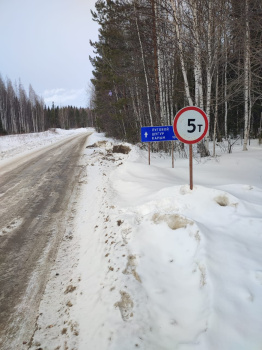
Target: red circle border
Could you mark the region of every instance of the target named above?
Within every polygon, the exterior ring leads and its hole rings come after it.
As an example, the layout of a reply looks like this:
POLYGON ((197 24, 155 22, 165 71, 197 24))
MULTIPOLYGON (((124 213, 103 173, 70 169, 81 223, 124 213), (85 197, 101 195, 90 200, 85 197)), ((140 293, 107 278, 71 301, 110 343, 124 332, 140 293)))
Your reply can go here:
POLYGON ((208 119, 205 112, 201 109, 198 107, 193 106, 189 106, 181 109, 176 115, 174 119, 173 126, 174 133, 177 138, 182 142, 188 144, 192 144, 197 143, 202 140, 205 136, 208 130, 208 119), (205 121, 205 127, 204 132, 198 139, 191 141, 186 140, 180 136, 177 130, 177 124, 179 117, 185 112, 190 110, 193 110, 199 112, 203 117, 205 121))

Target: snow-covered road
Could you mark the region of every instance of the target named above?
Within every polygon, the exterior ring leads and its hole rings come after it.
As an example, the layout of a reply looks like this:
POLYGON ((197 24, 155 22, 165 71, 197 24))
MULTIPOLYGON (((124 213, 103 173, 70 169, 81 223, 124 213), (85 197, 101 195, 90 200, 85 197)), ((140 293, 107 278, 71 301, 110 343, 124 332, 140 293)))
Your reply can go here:
POLYGON ((0 216, 1 220, 0 233, 0 283, 1 287, 0 312, 0 341, 2 350, 19 349, 23 342, 31 338, 34 330, 39 305, 49 277, 50 268, 55 260, 58 247, 66 229, 70 222, 70 211, 73 207, 74 190, 77 186, 79 177, 82 169, 78 165, 79 156, 86 142, 88 133, 82 133, 70 137, 36 152, 15 160, 11 158, 5 167, 1 167, 0 190, 1 195, 0 216))

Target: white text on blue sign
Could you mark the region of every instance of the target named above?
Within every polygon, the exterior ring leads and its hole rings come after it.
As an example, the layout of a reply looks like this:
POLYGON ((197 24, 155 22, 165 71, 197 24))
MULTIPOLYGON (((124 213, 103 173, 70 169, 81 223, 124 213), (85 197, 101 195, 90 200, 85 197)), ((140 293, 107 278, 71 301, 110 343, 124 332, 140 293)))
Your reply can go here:
POLYGON ((174 133, 173 128, 172 126, 155 126, 153 127, 141 127, 141 142, 153 142, 168 141, 172 141, 177 140, 177 139, 174 133))

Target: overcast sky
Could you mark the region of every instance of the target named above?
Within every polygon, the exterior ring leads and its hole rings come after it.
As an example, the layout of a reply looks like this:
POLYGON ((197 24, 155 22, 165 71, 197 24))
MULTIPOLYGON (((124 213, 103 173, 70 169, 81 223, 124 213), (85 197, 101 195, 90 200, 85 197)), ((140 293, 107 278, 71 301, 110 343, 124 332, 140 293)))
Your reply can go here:
POLYGON ((19 77, 27 92, 30 83, 36 93, 44 98, 46 104, 51 106, 52 102, 59 106, 73 105, 79 107, 86 107, 88 103, 87 92, 92 74, 92 67, 89 61, 89 55, 93 56, 93 49, 89 44, 89 40, 96 41, 98 36, 98 24, 92 20, 90 9, 95 10, 95 0, 0 0, 0 73, 3 79, 10 78, 12 82, 19 82, 19 77))

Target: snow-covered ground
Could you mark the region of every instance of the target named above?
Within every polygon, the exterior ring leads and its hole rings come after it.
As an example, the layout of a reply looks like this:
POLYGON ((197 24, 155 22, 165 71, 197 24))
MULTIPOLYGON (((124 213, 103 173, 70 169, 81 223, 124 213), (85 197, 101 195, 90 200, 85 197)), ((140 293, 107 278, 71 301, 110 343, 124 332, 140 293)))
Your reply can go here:
MULTIPOLYGON (((40 307, 36 330, 30 349, 129 350, 133 349, 160 350, 178 349, 183 350, 261 350, 262 344, 262 149, 254 139, 247 152, 242 152, 240 143, 235 146, 232 154, 223 153, 216 158, 195 159, 194 164, 194 190, 190 190, 188 185, 189 179, 188 160, 176 157, 174 170, 171 166, 171 159, 168 155, 152 154, 150 167, 147 160, 147 151, 136 146, 128 145, 132 151, 128 154, 112 153, 112 145, 118 142, 88 129, 94 133, 88 138, 88 146, 98 142, 97 147, 86 148, 81 159, 83 173, 78 189, 78 198, 72 217, 72 223, 65 234, 40 307)), ((20 136, 0 137, 0 159, 6 154, 13 156, 16 152, 9 151, 20 136)), ((23 147, 33 135, 23 136, 23 140, 18 149, 22 152, 23 147)), ((38 134, 39 142, 32 147, 44 146, 42 134, 38 134)), ((59 131, 60 137, 68 137, 65 132, 59 131)))
POLYGON ((86 128, 66 130, 60 129, 50 129, 47 131, 39 133, 35 133, 16 135, 12 135, 0 136, 0 160, 6 159, 23 154, 23 155, 30 154, 30 152, 40 149, 45 146, 53 144, 53 143, 63 139, 66 137, 72 136, 79 133, 86 132, 86 128))

